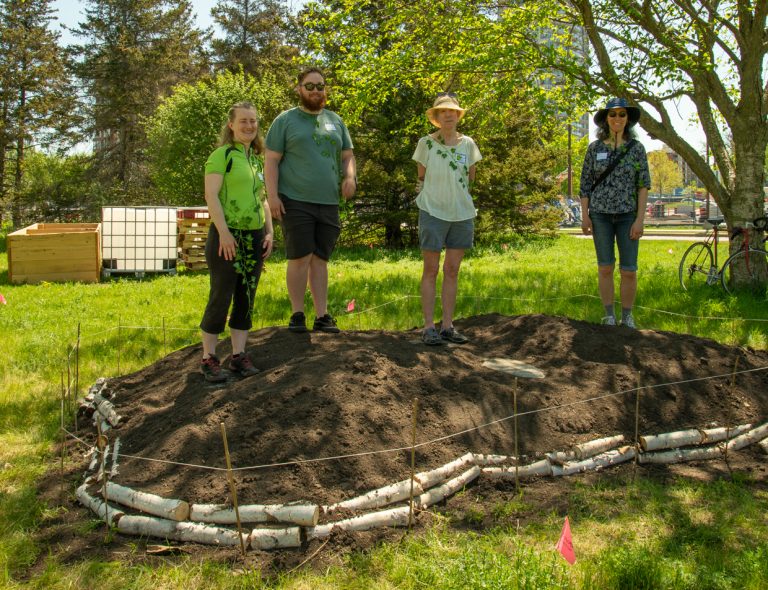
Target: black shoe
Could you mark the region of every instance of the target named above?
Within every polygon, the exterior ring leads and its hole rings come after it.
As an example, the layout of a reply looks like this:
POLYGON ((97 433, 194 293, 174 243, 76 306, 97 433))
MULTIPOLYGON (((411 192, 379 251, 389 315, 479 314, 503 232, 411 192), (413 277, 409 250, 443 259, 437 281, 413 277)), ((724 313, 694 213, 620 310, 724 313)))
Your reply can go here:
POLYGON ((207 382, 216 383, 222 382, 227 380, 226 374, 222 371, 220 361, 216 356, 211 354, 209 357, 201 362, 201 371, 204 377, 207 382))
POLYGON ((249 377, 258 374, 260 370, 256 368, 247 354, 244 352, 237 355, 233 355, 229 361, 228 368, 232 371, 237 373, 243 377, 249 377))
POLYGON ((336 324, 336 320, 329 314, 325 314, 324 316, 315 318, 313 326, 313 331, 321 331, 329 333, 339 333, 340 331, 336 324))
POLYGON ((453 327, 441 329, 440 336, 442 340, 458 344, 462 344, 467 343, 469 339, 453 327))
POLYGON ((299 312, 292 313, 289 323, 288 328, 290 331, 300 333, 308 331, 306 324, 306 320, 304 312, 299 312))

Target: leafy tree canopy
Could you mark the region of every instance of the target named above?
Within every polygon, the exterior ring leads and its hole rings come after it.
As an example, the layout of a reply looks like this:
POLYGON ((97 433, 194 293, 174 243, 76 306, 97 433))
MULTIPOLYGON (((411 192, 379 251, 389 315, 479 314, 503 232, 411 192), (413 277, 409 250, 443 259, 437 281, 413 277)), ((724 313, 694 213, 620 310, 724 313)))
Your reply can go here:
POLYGON ((252 102, 258 110, 261 130, 263 134, 275 116, 288 106, 280 100, 284 86, 276 82, 273 76, 266 75, 259 81, 241 71, 237 73, 224 72, 210 79, 193 84, 183 84, 175 88, 172 93, 146 122, 145 127, 148 138, 148 153, 152 178, 165 203, 181 206, 198 206, 203 204, 203 187, 204 165, 212 150, 216 147, 221 129, 231 105, 246 100, 252 102))

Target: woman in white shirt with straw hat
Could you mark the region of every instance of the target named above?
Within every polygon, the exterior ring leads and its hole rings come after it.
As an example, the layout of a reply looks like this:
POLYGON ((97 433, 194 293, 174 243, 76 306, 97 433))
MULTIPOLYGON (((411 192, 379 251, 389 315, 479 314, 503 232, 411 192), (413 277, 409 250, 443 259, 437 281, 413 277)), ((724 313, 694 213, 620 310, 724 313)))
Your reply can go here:
POLYGON ((453 326, 460 265, 466 250, 473 246, 475 209, 470 189, 475 177, 476 164, 482 157, 473 139, 459 132, 456 127, 466 112, 461 108, 455 94, 440 93, 426 114, 430 121, 438 130, 419 139, 413 158, 417 163, 418 178, 416 203, 419 209, 419 237, 423 260, 423 270, 421 282, 421 301, 425 321, 422 339, 426 345, 439 345, 451 342, 461 344, 469 340, 453 326), (445 252, 441 295, 442 309, 441 330, 437 330, 434 318, 437 277, 443 248, 445 252))

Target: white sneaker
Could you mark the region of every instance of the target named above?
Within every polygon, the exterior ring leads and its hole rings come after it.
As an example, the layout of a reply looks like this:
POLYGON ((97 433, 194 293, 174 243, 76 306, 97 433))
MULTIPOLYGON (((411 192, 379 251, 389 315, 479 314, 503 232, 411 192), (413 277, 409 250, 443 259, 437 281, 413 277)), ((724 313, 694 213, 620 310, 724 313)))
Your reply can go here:
POLYGON ((602 318, 602 325, 616 326, 616 320, 615 316, 606 316, 602 318))
POLYGON ((631 329, 636 329, 636 325, 632 314, 630 313, 626 318, 622 320, 622 325, 631 329))

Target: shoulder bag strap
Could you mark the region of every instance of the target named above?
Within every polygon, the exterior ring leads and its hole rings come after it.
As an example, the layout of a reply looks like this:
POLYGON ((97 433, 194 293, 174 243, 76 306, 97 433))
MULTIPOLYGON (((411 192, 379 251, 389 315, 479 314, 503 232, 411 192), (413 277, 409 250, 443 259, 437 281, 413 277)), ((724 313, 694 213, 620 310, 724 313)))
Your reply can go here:
POLYGON ((629 152, 636 141, 635 139, 631 139, 625 146, 625 149, 621 152, 617 158, 612 161, 609 165, 597 179, 592 186, 590 192, 592 192, 605 180, 624 158, 629 152))

